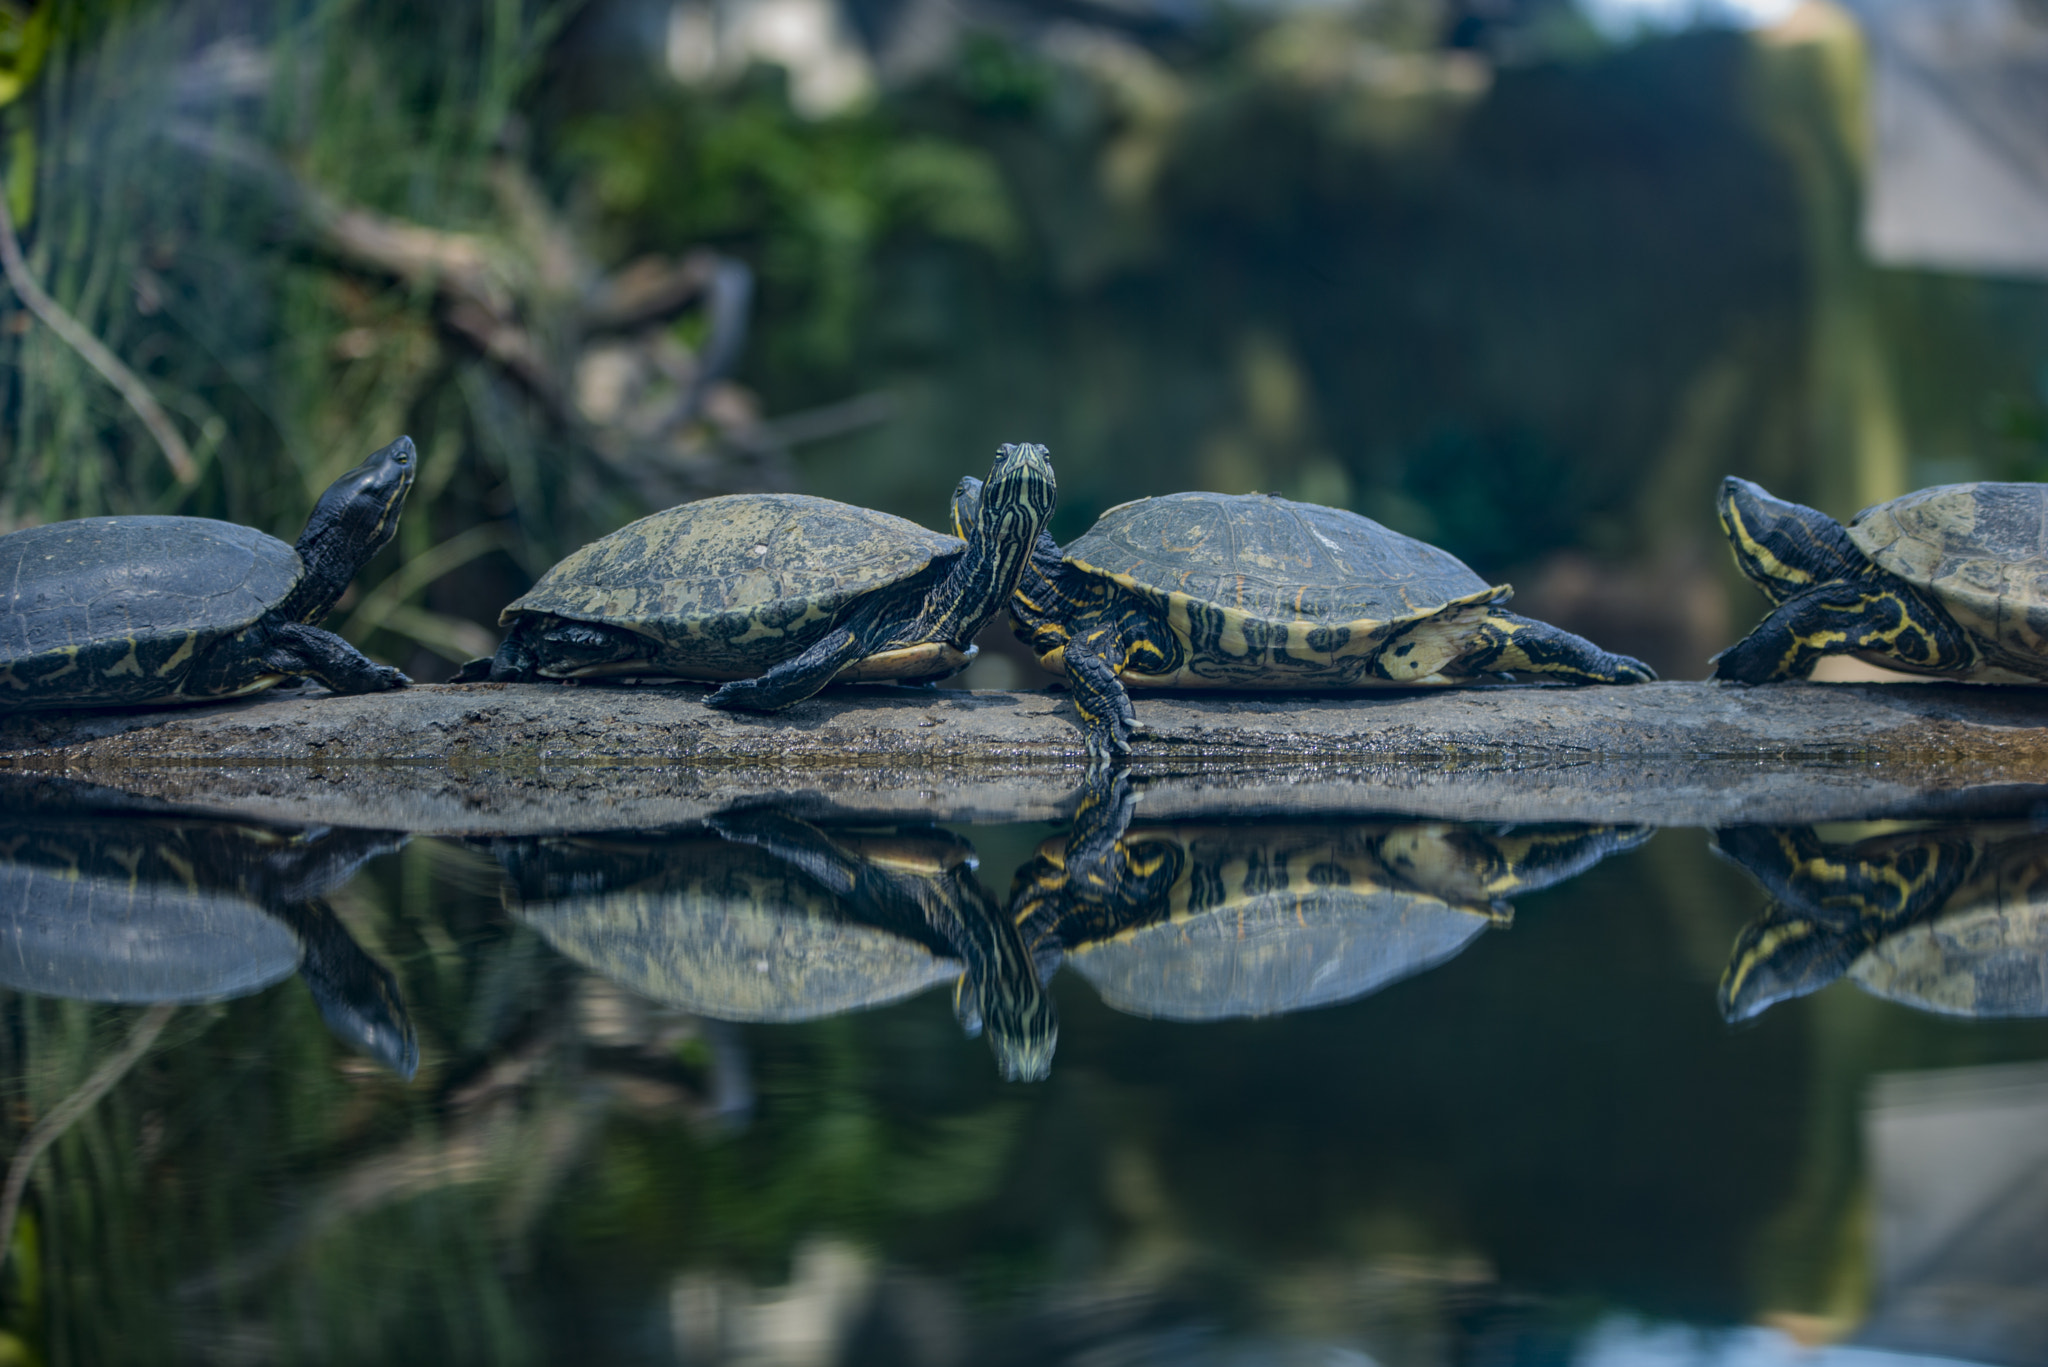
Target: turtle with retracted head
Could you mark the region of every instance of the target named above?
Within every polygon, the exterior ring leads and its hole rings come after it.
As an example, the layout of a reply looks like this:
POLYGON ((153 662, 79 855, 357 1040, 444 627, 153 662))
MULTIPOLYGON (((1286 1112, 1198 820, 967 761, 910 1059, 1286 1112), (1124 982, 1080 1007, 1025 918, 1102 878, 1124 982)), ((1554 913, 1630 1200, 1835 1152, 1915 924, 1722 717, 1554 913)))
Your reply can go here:
MULTIPOLYGON (((1136 717, 1126 687, 1268 690, 1316 690, 1447 685, 1525 674, 1576 684, 1645 682, 1656 677, 1646 664, 1502 607, 1512 589, 1487 583, 1454 556, 1351 512, 1269 496, 1193 492, 1139 500, 1112 508, 1065 551, 1041 534, 1010 604, 1015 631, 1046 668, 1065 676, 1094 761, 1127 752, 1136 717)), ((970 478, 955 490, 955 526, 970 525, 984 494, 970 478)))
POLYGON ((323 493, 294 547, 249 527, 203 518, 166 516, 102 517, 47 524, 0 536, 0 710, 200 702, 252 693, 296 675, 310 676, 340 694, 396 689, 410 682, 400 670, 375 664, 348 642, 318 626, 361 568, 393 537, 417 464, 413 443, 403 436, 342 476, 323 493))
POLYGON ((1739 566, 1773 603, 1773 611, 1741 641, 1716 657, 1714 678, 1747 684, 1805 677, 1822 656, 1845 653, 1891 669, 1979 682, 2048 683, 2048 484, 1964 483, 1925 489, 1863 510, 1846 527, 1814 509, 1776 498, 1754 483, 1731 476, 1722 484, 1717 511, 1739 566))
POLYGON ((500 615, 508 633, 493 659, 467 665, 456 681, 539 681, 643 675, 723 683, 706 701, 718 708, 769 711, 800 702, 836 680, 932 680, 954 674, 973 658, 972 636, 1007 602, 1057 494, 1047 448, 1020 443, 1001 447, 988 479, 989 494, 959 540, 881 512, 801 494, 742 494, 702 500, 653 514, 592 543, 558 564, 500 615))

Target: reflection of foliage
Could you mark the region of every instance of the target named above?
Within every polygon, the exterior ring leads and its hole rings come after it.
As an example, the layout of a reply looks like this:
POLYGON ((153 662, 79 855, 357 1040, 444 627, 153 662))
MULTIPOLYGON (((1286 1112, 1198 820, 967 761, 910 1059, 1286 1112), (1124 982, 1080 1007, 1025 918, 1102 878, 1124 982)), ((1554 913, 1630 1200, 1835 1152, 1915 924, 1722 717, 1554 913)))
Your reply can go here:
POLYGON ((774 1279, 799 1241, 825 1230, 872 1241, 924 1220, 959 1216, 994 1199, 1013 1164, 1025 1101, 1009 1096, 970 1110, 938 1115, 908 1113, 877 1088, 871 1042, 857 1017, 802 1028, 799 1039, 780 1040, 761 1077, 762 1117, 747 1133, 728 1138, 677 1135, 673 1128, 621 1120, 603 1139, 604 1162, 592 1166, 566 1213, 574 1243, 603 1235, 631 1263, 740 1267, 766 1279, 774 1279))

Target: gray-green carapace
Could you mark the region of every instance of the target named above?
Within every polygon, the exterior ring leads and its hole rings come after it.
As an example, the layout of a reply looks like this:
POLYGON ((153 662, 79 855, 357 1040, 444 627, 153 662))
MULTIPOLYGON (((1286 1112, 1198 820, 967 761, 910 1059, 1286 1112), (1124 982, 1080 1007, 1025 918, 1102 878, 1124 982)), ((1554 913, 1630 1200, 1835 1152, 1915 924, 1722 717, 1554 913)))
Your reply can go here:
MULTIPOLYGON (((1056 499, 1056 483, 1045 446, 1021 444, 1000 447, 979 512, 966 525, 963 541, 887 514, 821 498, 790 494, 737 494, 686 504, 639 520, 567 557, 500 615, 508 633, 486 672, 492 680, 569 679, 648 675, 724 683, 706 701, 721 709, 772 710, 800 701, 834 681, 944 678, 970 661, 974 634, 1008 601, 1056 499)), ((484 677, 481 661, 458 678, 484 677)))
POLYGON ((417 1038, 396 977, 358 944, 324 900, 371 859, 403 847, 407 837, 384 832, 321 828, 294 831, 233 822, 85 810, 51 816, 47 797, 9 794, 0 803, 0 987, 48 996, 115 1003, 214 1002, 253 994, 297 972, 334 1036, 407 1079, 418 1065, 417 1038))
POLYGON ((495 848, 509 878, 508 903, 553 946, 641 994, 711 1019, 740 1022, 796 1022, 874 1007, 950 982, 962 1025, 986 1038, 1005 1077, 1029 1081, 1047 1076, 1057 1042, 1057 1021, 1014 924, 980 885, 971 844, 934 827, 833 829, 763 808, 710 817, 702 833, 500 841, 495 848))
POLYGON ((1648 837, 1646 828, 1582 825, 1482 829, 1429 821, 1238 822, 1225 825, 1131 825, 1127 772, 1091 791, 1068 836, 1048 840, 1015 879, 1011 909, 1043 980, 1065 963, 1086 978, 1111 1007, 1140 1016, 1191 1021, 1280 1014, 1354 1000, 1453 957, 1487 928, 1509 923, 1513 896, 1558 884, 1648 837))
POLYGON ((321 495, 295 547, 248 527, 203 518, 151 516, 89 518, 29 528, 0 537, 0 711, 37 708, 194 702, 251 693, 295 675, 310 676, 340 694, 381 691, 407 684, 401 671, 373 663, 347 642, 318 626, 361 567, 392 538, 417 465, 413 443, 403 436, 342 476, 321 495))
POLYGON ((2048 681, 2048 484, 1980 483, 1932 487, 1865 509, 1845 527, 1817 510, 1775 498, 1754 483, 1730 476, 1723 484, 1717 506, 1738 565, 1775 605, 1768 617, 1741 641, 1717 657, 1714 678, 1748 683, 1803 677, 1826 654, 1849 654, 1892 669, 1984 682, 2033 683, 2048 681))
MULTIPOLYGON (((1267 495, 1184 493, 1114 507, 1065 551, 1042 535, 1010 603, 1015 629, 1047 668, 1065 675, 1095 760, 1127 751, 1136 717, 1126 687, 1267 690, 1318 690, 1446 685, 1527 673, 1573 683, 1635 683, 1656 677, 1647 666, 1544 623, 1504 610, 1510 587, 1489 584, 1452 555, 1353 513, 1267 495)), ((955 521, 965 525, 983 494, 969 479, 955 492, 955 521)))

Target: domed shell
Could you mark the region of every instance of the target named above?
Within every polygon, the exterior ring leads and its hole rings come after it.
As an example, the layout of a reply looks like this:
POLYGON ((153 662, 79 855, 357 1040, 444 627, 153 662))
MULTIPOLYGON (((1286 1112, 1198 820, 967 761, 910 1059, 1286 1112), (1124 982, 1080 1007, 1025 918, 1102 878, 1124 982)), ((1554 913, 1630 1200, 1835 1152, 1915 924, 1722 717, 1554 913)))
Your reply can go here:
POLYGON ((0 537, 0 704, 141 700, 175 693, 196 654, 215 641, 245 629, 281 603, 304 573, 295 548, 252 528, 203 518, 139 516, 82 519, 29 528, 0 537))
POLYGON ((960 553, 965 543, 895 516, 822 498, 790 494, 739 494, 702 500, 652 514, 587 545, 552 568, 528 593, 504 609, 499 622, 509 626, 522 613, 541 613, 619 625, 668 645, 686 647, 708 676, 725 667, 754 673, 763 654, 756 643, 823 631, 841 607, 864 595, 908 579, 939 558, 960 553))
POLYGON ((2048 486, 2037 484, 1980 483, 1931 487, 1862 511, 1847 528, 1851 540, 1881 568, 1937 595, 1961 625, 1984 638, 2037 659, 2048 658, 2048 486))
POLYGON ((1333 625, 1362 621, 1397 621, 1430 615, 1451 602, 1483 594, 1503 599, 1508 591, 1492 587, 1453 555, 1354 513, 1265 495, 1182 494, 1136 500, 1111 509, 1064 553, 1070 562, 1133 584, 1270 620, 1314 619, 1333 625))
POLYGON ((835 900, 800 873, 764 852, 720 841, 706 841, 688 876, 665 875, 656 887, 634 887, 515 903, 518 914, 558 951, 642 996, 719 1020, 792 1023, 885 1004, 959 978, 963 965, 910 940, 843 917, 835 900))
POLYGON ((191 870, 179 867, 175 846, 159 851, 145 831, 133 836, 21 835, 0 849, 0 985, 42 995, 120 1003, 211 1001, 251 994, 296 972, 302 956, 300 941, 285 924, 247 900, 191 881, 191 870))
POLYGON ((1896 933, 1863 953, 1850 968, 1849 975, 1871 993, 1931 1012, 1976 1018, 2048 1016, 2048 902, 2022 902, 2011 905, 1976 906, 1896 933))
POLYGON ((1869 992, 1929 1011, 1969 1017, 2034 1017, 2048 1015, 2048 840, 2031 828, 2017 834, 1995 825, 1972 831, 1976 857, 1970 873, 1945 900, 1939 913, 1890 934, 1859 955, 1848 974, 1869 992))
POLYGON ((1365 843, 1348 833, 1290 835, 1189 829, 1145 832, 1131 840, 1171 840, 1185 851, 1185 864, 1167 898, 1172 915, 1100 941, 1070 947, 1066 960, 1110 1006, 1134 1015, 1188 1021, 1281 1014, 1354 1000, 1454 957, 1479 933, 1506 918, 1483 900, 1471 905, 1399 885, 1365 843))

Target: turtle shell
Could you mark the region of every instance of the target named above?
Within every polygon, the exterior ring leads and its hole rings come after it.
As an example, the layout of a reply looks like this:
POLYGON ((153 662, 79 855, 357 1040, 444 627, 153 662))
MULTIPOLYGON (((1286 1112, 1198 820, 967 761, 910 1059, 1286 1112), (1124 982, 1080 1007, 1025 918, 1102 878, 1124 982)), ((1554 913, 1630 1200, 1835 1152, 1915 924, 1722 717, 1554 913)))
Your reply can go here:
POLYGON ((1356 832, 1309 829, 1271 832, 1197 828, 1146 831, 1126 837, 1127 846, 1164 841, 1180 851, 1181 869, 1165 900, 1169 915, 1101 940, 1069 946, 1066 962, 1086 979, 1109 1006, 1139 1016, 1190 1021, 1280 1014, 1354 1000, 1454 957, 1478 934, 1506 918, 1483 899, 1473 902, 1408 887, 1382 863, 1371 838, 1356 832))
POLYGON ((765 851, 716 839, 664 842, 658 874, 633 886, 603 888, 604 878, 559 876, 573 867, 606 867, 602 851, 580 850, 553 840, 526 852, 520 883, 538 893, 549 884, 563 889, 559 895, 513 896, 516 913, 558 951, 642 996, 713 1018, 749 1022, 788 1022, 818 1018, 885 1004, 959 978, 964 965, 905 937, 845 917, 841 905, 805 875, 765 851), (578 882, 600 884, 578 895, 568 890, 578 882))
POLYGON ((664 647, 654 665, 694 679, 748 678, 793 656, 829 630, 844 608, 863 596, 910 580, 936 561, 962 552, 965 543, 888 514, 817 497, 791 494, 740 494, 701 500, 651 515, 593 542, 556 565, 527 593, 503 610, 501 626, 529 614, 605 623, 640 633, 664 647))
POLYGON ((1873 994, 1932 1012, 1972 1018, 2048 1016, 2048 843, 2034 830, 2002 842, 1988 829, 1976 837, 1980 852, 1974 869, 1947 899, 1939 914, 1888 935, 1861 954, 1849 968, 1848 975, 1873 994))
POLYGON ((1126 679, 1179 686, 1317 686, 1316 674, 1329 673, 1330 687, 1388 681, 1354 677, 1339 662, 1366 655, 1392 632, 1433 618, 1442 631, 1410 633, 1417 648, 1405 657, 1401 683, 1437 682, 1437 670, 1458 656, 1490 606, 1511 596, 1508 586, 1491 586, 1453 555, 1354 513, 1267 495, 1228 495, 1196 492, 1144 499, 1114 507, 1064 552, 1067 562, 1154 600, 1190 647, 1188 665, 1171 678, 1149 677, 1127 666, 1126 679))
MULTIPOLYGON (((251 528, 203 518, 139 516, 95 518, 49 524, 0 536, 0 708, 134 702, 179 697, 195 661, 208 647, 250 627, 281 603, 303 575, 302 561, 292 546, 251 528)), ((274 681, 275 675, 259 675, 239 691, 252 691, 274 681)))
POLYGON ((2012 667, 2029 679, 2048 675, 2048 484, 1976 483, 1928 488, 1862 511, 1846 529, 1852 541, 1880 567, 1937 597, 1959 624, 1991 646, 1991 662, 2012 667))
POLYGON ((284 979, 299 969, 302 943, 283 922, 194 866, 193 849, 177 830, 127 819, 17 827, 0 840, 0 985, 42 995, 120 1003, 210 1001, 247 995, 284 979))

